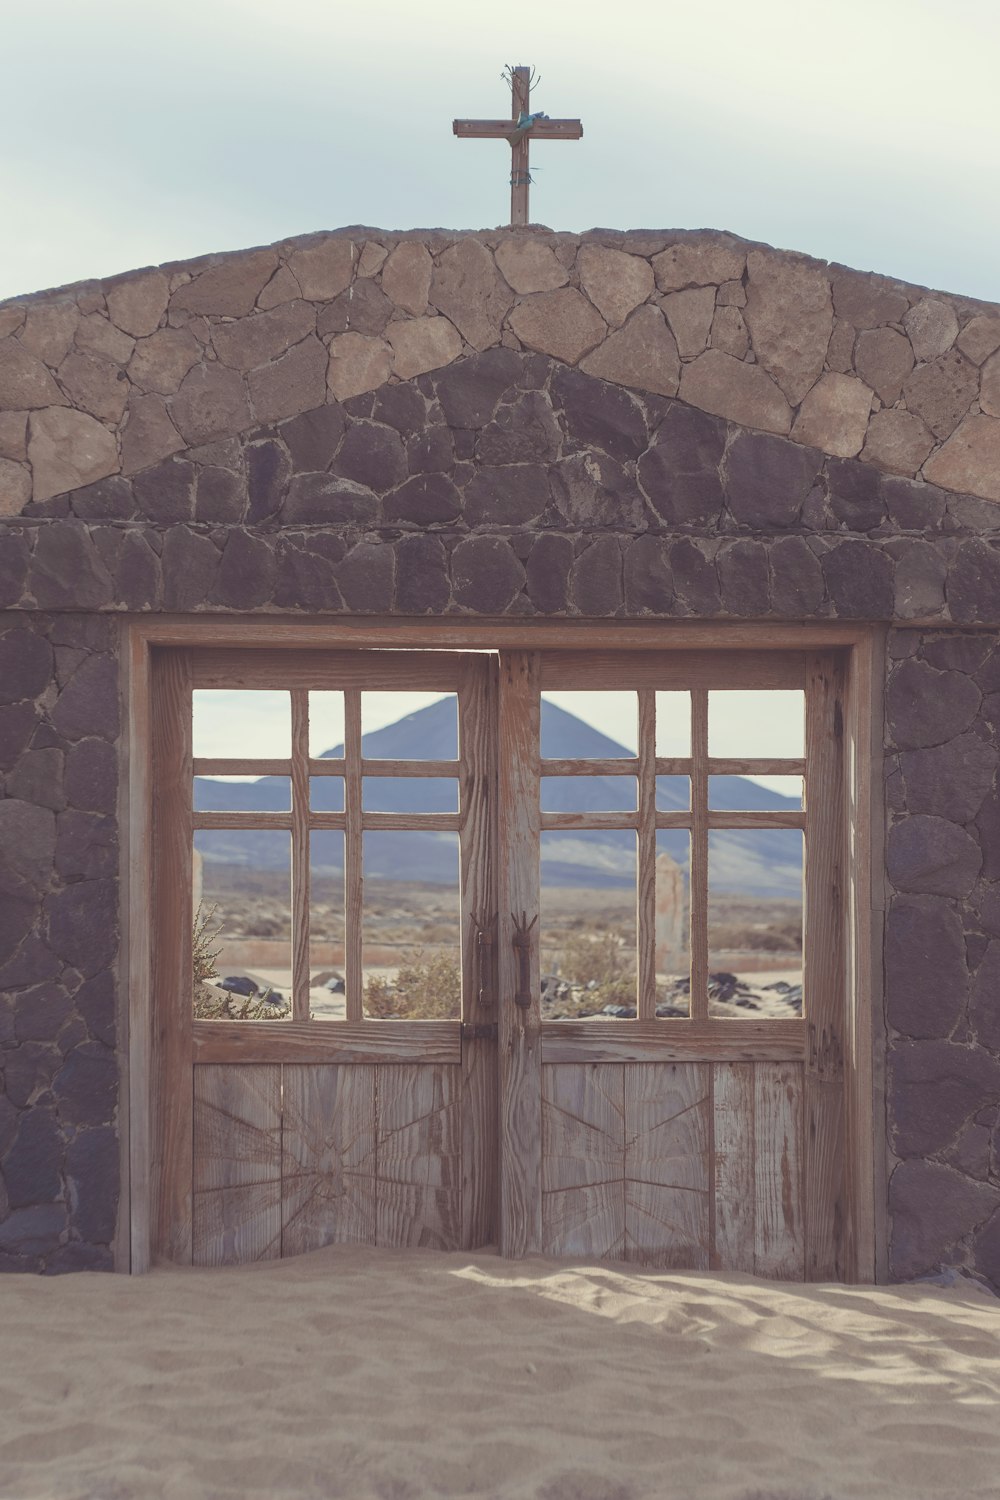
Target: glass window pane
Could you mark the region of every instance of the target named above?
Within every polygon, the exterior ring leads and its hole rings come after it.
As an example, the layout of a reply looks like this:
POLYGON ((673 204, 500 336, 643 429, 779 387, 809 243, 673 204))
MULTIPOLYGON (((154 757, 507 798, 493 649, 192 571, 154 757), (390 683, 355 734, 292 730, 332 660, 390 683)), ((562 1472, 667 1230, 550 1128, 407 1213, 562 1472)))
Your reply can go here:
POLYGON ((362 696, 362 753, 367 758, 396 760, 458 759, 457 695, 426 692, 364 692, 362 696))
POLYGON ((749 1019, 788 1018, 802 1014, 803 835, 800 830, 758 829, 752 830, 714 830, 709 836, 708 893, 709 950, 709 1016, 749 1019))
POLYGON ((683 691, 664 691, 655 693, 655 719, 656 725, 655 754, 662 757, 686 757, 691 755, 691 718, 690 693, 683 691))
POLYGON ((542 776, 541 781, 541 810, 547 812, 634 812, 637 807, 637 782, 635 777, 557 777, 542 776))
POLYGON ((344 961, 345 909, 344 867, 344 834, 338 831, 313 829, 310 834, 310 1017, 317 1020, 344 1020, 346 1013, 344 961))
POLYGON ((541 904, 539 932, 543 1020, 628 1018, 636 1015, 636 834, 632 831, 549 831, 541 833, 541 904))
POLYGON ((708 776, 709 807, 714 810, 727 811, 786 811, 801 810, 803 778, 799 777, 768 777, 766 785, 754 778, 742 776, 708 776))
POLYGON ((658 830, 656 844, 655 889, 655 944, 656 1016, 663 1018, 687 1017, 690 1012, 690 922, 689 902, 690 834, 683 830, 658 830))
POLYGON ((458 1019, 461 1015, 461 932, 458 834, 449 832, 381 831, 364 833, 363 1015, 377 1019, 458 1019))
POLYGON ((211 758, 288 758, 291 753, 290 697, 287 691, 257 690, 218 690, 194 689, 192 728, 194 757, 211 758))
POLYGON ((544 693, 541 702, 541 756, 548 759, 615 758, 635 756, 637 747, 638 701, 636 692, 597 690, 593 692, 569 690, 544 693))
POLYGON ((322 776, 320 777, 310 777, 310 809, 316 812, 339 812, 345 809, 344 777, 338 776, 322 776))
POLYGON ((690 778, 685 776, 657 776, 656 781, 656 810, 661 811, 689 811, 691 806, 690 778))
POLYGON ((291 837, 288 831, 228 829, 196 831, 194 838, 193 873, 195 925, 195 1017, 205 1019, 281 1019, 291 1014, 291 837))
POLYGON ((408 814, 435 813, 457 813, 459 809, 459 788, 457 778, 415 777, 410 778, 380 777, 364 777, 362 788, 362 804, 365 811, 393 812, 408 814))
POLYGON ((341 758, 343 754, 345 721, 344 712, 344 696, 342 691, 310 691, 308 698, 309 726, 309 755, 315 758, 341 758))
POLYGON ((804 753, 804 692, 800 690, 714 690, 709 693, 708 718, 708 749, 711 756, 734 758, 761 757, 801 757, 804 753))
POLYGON ((291 807, 291 783, 289 778, 272 776, 256 778, 228 777, 195 777, 193 787, 193 806, 196 811, 250 811, 254 812, 289 811, 291 807))

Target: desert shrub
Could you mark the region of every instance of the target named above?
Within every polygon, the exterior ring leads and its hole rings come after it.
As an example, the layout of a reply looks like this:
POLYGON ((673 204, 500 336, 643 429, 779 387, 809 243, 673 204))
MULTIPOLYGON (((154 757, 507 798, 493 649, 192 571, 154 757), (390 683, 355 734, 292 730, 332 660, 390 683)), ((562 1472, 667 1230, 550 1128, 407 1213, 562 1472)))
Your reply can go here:
POLYGON ((767 925, 728 923, 711 924, 709 928, 709 944, 712 949, 724 951, 800 952, 802 936, 801 920, 777 920, 767 925))
POLYGON ((633 952, 620 935, 609 930, 593 933, 573 933, 565 938, 561 948, 559 962, 561 976, 584 993, 560 1004, 567 1014, 590 1014, 608 1004, 634 1006, 636 1002, 636 980, 633 952))
POLYGON ((455 960, 445 952, 426 958, 419 952, 400 966, 394 980, 374 975, 367 980, 364 990, 364 1006, 366 1015, 381 1019, 404 1018, 435 1019, 458 1018, 461 1013, 461 971, 455 960))
POLYGON ((222 924, 217 915, 218 909, 215 905, 205 908, 203 903, 199 903, 195 914, 193 926, 193 978, 196 986, 218 976, 215 961, 222 950, 214 945, 222 930, 222 924))
POLYGON ((205 984, 197 984, 194 990, 194 1015, 196 1019, 238 1019, 261 1020, 283 1019, 289 1015, 290 1006, 287 1000, 275 1005, 268 1002, 273 990, 268 987, 249 996, 237 994, 205 984))

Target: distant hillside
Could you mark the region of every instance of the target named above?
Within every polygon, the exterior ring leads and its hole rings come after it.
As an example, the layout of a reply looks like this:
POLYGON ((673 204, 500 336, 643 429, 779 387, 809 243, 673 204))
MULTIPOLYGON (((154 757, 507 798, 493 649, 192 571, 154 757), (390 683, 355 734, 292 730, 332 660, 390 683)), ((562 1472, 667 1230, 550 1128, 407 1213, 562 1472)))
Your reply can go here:
MULTIPOLYGON (((710 835, 711 877, 714 890, 764 896, 798 896, 801 891, 801 840, 788 830, 726 830, 710 835)), ((547 885, 622 886, 634 880, 635 835, 630 831, 554 831, 543 834, 541 876, 547 885)), ((366 857, 366 876, 449 884, 454 880, 456 835, 445 833, 381 833, 370 843, 366 857)), ((455 700, 444 699, 363 737, 363 754, 373 759, 456 758, 455 700)), ((635 785, 633 777, 543 778, 544 811, 618 811, 635 809, 635 785)), ((419 813, 457 810, 455 784, 448 779, 367 778, 363 799, 368 810, 419 813)), ((543 699, 541 713, 543 754, 548 758, 630 756, 629 750, 568 712, 543 699)), ((264 777, 253 782, 229 783, 196 777, 194 797, 195 809, 272 812, 290 807, 290 788, 286 778, 264 777)), ((282 861, 287 836, 219 830, 198 832, 195 843, 207 860, 269 867, 282 861)), ((796 803, 743 777, 713 777, 712 804, 720 810, 790 809, 796 803)), ((342 869, 342 835, 320 832, 312 837, 312 866, 333 872, 342 869)), ((313 778, 313 808, 339 811, 343 805, 340 778, 313 778)), ((687 779, 662 777, 658 782, 658 806, 663 811, 687 807, 687 779)), ((658 849, 666 849, 685 867, 688 859, 688 835, 672 829, 658 834, 658 849)), ((340 744, 323 753, 327 758, 343 756, 340 744)))

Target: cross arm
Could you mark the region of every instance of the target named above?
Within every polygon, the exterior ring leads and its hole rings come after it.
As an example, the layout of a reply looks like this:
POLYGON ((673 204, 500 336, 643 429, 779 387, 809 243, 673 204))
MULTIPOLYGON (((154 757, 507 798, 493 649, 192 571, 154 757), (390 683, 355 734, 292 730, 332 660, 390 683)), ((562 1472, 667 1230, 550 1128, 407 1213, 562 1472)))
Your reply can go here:
MULTIPOLYGON (((510 141, 517 136, 516 122, 512 120, 481 120, 465 119, 453 121, 453 134, 460 138, 504 139, 510 141)), ((583 130, 581 121, 577 119, 536 120, 525 134, 536 140, 573 140, 582 138, 583 130)))

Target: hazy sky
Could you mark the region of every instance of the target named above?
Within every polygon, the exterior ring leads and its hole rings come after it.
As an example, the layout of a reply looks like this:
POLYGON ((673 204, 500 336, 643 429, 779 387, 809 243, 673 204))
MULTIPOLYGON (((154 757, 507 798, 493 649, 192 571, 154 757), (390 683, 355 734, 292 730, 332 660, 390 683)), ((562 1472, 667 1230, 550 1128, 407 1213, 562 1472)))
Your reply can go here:
POLYGON ((459 0, 381 0, 378 5, 309 0, 8 0, 1 10, 6 67, 0 109, 5 159, 0 217, 0 297, 89 277, 340 225, 484 227, 507 221, 509 152, 500 142, 457 142, 450 133, 453 116, 505 116, 510 96, 499 76, 504 63, 533 63, 541 76, 532 107, 584 121, 584 140, 533 147, 532 218, 556 228, 709 226, 956 292, 1000 300, 1000 195, 997 191, 1000 3, 990 0, 842 0, 825 6, 796 0, 719 0, 700 5, 662 0, 509 0, 491 6, 459 0))

